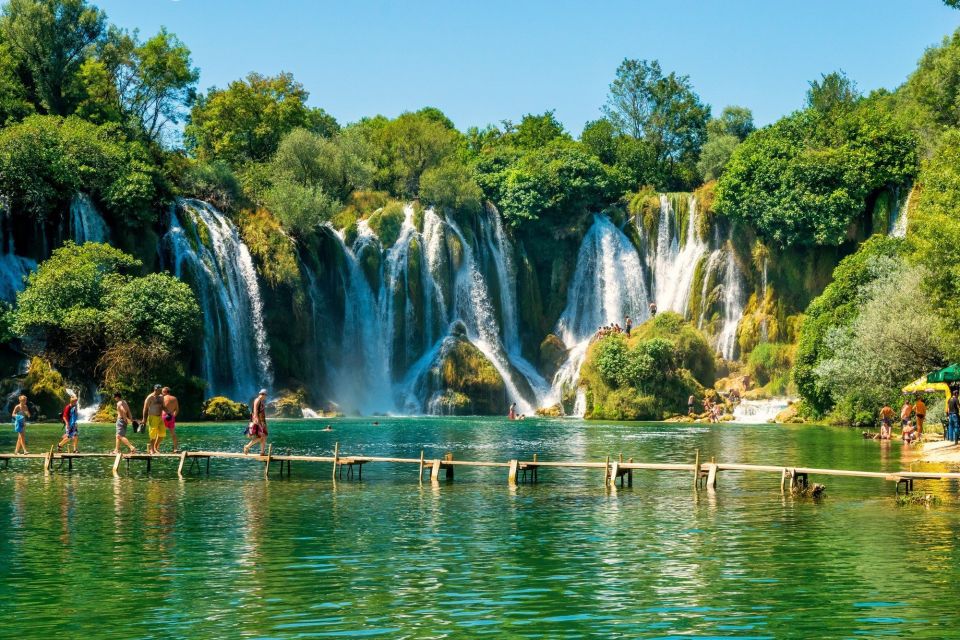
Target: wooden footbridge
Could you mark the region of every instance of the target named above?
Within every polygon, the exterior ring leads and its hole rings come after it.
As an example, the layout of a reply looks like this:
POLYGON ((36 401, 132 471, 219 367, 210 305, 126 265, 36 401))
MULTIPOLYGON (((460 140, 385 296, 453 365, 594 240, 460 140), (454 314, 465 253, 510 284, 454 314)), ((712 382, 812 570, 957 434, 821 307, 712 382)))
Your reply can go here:
POLYGON ((456 460, 450 453, 441 458, 426 459, 422 450, 419 458, 342 455, 337 442, 332 456, 274 454, 271 445, 265 455, 217 451, 183 451, 179 453, 78 453, 56 452, 53 447, 43 454, 0 454, 3 469, 9 469, 12 462, 40 462, 45 474, 72 468, 75 462, 92 459, 112 460, 112 472, 118 475, 122 464, 129 471, 131 463, 142 462, 149 473, 154 462, 176 463, 178 477, 195 471, 210 474, 211 460, 236 460, 262 464, 264 476, 269 478, 272 466, 281 477, 291 475, 292 463, 331 464, 332 479, 355 478, 362 481, 363 467, 368 464, 381 463, 416 466, 419 471, 419 481, 423 482, 425 471, 431 483, 439 484, 442 475, 445 481, 453 481, 456 467, 502 468, 506 470, 506 482, 511 486, 527 482, 536 483, 540 469, 574 469, 603 471, 604 486, 633 486, 633 471, 689 473, 694 487, 715 491, 720 473, 734 472, 779 475, 781 492, 787 485, 792 489, 807 489, 810 477, 850 477, 876 479, 896 483, 896 490, 912 491, 916 480, 948 481, 960 479, 960 473, 903 471, 885 472, 727 463, 701 461, 699 450, 693 463, 666 463, 634 462, 633 458, 624 460, 622 455, 600 461, 541 461, 535 453, 531 460, 485 461, 456 460))

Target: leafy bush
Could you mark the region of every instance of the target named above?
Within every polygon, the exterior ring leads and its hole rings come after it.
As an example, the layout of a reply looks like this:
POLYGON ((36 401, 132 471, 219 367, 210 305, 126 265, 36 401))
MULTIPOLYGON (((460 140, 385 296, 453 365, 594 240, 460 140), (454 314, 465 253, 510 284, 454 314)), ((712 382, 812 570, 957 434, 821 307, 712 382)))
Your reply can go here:
POLYGON ((240 182, 226 163, 219 161, 211 162, 192 162, 188 165, 181 178, 181 189, 187 196, 209 202, 222 211, 230 211, 239 205, 243 197, 240 182))
POLYGON ((748 223, 764 237, 782 246, 798 245, 837 245, 845 240, 850 223, 865 210, 867 197, 880 188, 910 182, 917 172, 916 141, 906 129, 867 100, 857 106, 824 114, 812 109, 796 113, 752 134, 736 148, 718 184, 715 207, 718 212, 748 223))
POLYGON ((201 414, 202 419, 217 421, 227 421, 248 420, 251 415, 249 406, 243 403, 236 402, 226 397, 220 396, 216 396, 206 400, 202 405, 201 414))
POLYGON ((77 192, 86 192, 118 218, 133 224, 151 219, 155 214, 157 173, 141 144, 125 141, 118 127, 111 125, 98 126, 75 117, 32 116, 20 123, 0 130, 0 192, 10 198, 12 211, 25 213, 40 221, 64 209, 77 192))
POLYGON ((482 194, 469 169, 459 161, 452 159, 448 159, 441 164, 425 171, 420 180, 420 199, 426 205, 441 208, 448 208, 455 211, 476 212, 480 210, 482 194))
POLYGON ((404 206, 397 202, 391 202, 387 206, 373 214, 368 220, 369 227, 378 237, 385 248, 392 247, 398 238, 405 218, 404 206))
POLYGON ((63 377, 48 361, 38 356, 33 356, 30 361, 28 372, 23 383, 24 392, 28 397, 30 402, 36 405, 44 416, 48 418, 54 418, 60 415, 61 410, 69 399, 67 394, 63 377))

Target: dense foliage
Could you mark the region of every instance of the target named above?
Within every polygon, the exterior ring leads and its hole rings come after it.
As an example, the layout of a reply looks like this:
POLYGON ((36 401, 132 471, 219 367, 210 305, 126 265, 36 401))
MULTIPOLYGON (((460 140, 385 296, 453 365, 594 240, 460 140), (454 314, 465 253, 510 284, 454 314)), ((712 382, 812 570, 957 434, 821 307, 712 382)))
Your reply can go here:
POLYGON ((868 198, 880 189, 907 184, 916 176, 918 160, 915 138, 903 125, 868 101, 857 102, 848 97, 838 101, 816 98, 817 107, 813 105, 751 135, 735 149, 719 180, 715 205, 718 212, 750 224, 763 236, 778 245, 836 245, 848 238, 849 228, 866 209, 868 198))
POLYGON ((41 355, 60 370, 80 381, 102 379, 108 388, 143 392, 160 379, 183 386, 188 383, 186 365, 200 325, 200 310, 190 286, 166 274, 133 275, 143 266, 140 261, 108 245, 93 243, 78 245, 68 241, 28 277, 27 287, 18 295, 11 330, 21 339, 27 354, 41 355))
POLYGON ((630 337, 620 334, 612 334, 601 338, 591 345, 581 373, 581 378, 586 387, 588 417, 609 419, 654 420, 684 412, 689 395, 701 395, 703 385, 713 385, 714 372, 712 352, 706 338, 694 327, 677 314, 663 313, 641 325, 630 337), (702 378, 696 377, 686 365, 694 365, 702 378))

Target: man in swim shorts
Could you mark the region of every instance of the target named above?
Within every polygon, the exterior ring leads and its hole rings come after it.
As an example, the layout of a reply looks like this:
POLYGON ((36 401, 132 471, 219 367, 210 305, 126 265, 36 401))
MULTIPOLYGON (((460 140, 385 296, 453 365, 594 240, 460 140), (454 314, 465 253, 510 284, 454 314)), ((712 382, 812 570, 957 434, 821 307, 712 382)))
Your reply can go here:
POLYGON ((894 414, 893 409, 887 404, 885 404, 880 411, 879 416, 881 421, 880 438, 882 440, 886 440, 890 439, 892 431, 892 422, 894 414))
POLYGON ((115 448, 112 453, 116 454, 120 453, 120 449, 121 443, 127 447, 131 453, 136 452, 136 448, 130 443, 126 436, 127 426, 132 423, 132 416, 127 402, 123 399, 121 394, 118 391, 114 396, 117 412, 115 448))
POLYGON ((154 391, 146 397, 143 407, 142 418, 147 425, 148 437, 150 441, 148 447, 148 453, 152 454, 159 453, 159 445, 165 436, 165 430, 161 416, 163 409, 163 397, 161 391, 161 386, 158 384, 154 386, 154 391))
POLYGON ((171 435, 173 444, 173 453, 179 452, 178 439, 175 431, 176 423, 176 419, 179 412, 179 406, 178 399, 170 393, 169 387, 163 387, 162 391, 163 399, 163 405, 162 418, 164 425, 171 435))
POLYGON ((914 408, 916 417, 917 437, 922 439, 923 431, 923 426, 925 421, 927 409, 922 397, 916 396, 914 408))
POLYGON ((65 431, 63 436, 57 446, 58 452, 62 450, 62 446, 73 440, 73 453, 77 453, 79 436, 78 429, 78 397, 74 395, 70 397, 70 401, 63 410, 61 418, 64 425, 65 431))
POLYGON ((267 389, 261 389, 253 404, 252 417, 248 427, 248 436, 251 440, 243 447, 243 453, 247 454, 252 446, 258 443, 260 444, 260 456, 264 455, 266 446, 266 439, 268 434, 266 420, 266 407, 267 389))

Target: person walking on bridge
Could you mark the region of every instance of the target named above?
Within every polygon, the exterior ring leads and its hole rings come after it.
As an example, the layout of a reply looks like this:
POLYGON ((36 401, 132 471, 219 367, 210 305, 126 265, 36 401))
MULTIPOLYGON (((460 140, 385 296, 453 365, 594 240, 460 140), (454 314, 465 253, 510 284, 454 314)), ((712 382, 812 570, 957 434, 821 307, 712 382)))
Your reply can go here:
POLYGON ((115 427, 116 429, 115 444, 115 448, 112 453, 119 455, 121 444, 127 447, 130 453, 135 453, 137 450, 129 441, 126 436, 127 427, 132 423, 132 415, 128 404, 122 397, 120 392, 113 393, 116 404, 117 416, 115 427))
POLYGON ((259 442, 260 446, 260 456, 264 455, 266 446, 266 439, 268 434, 266 420, 266 407, 267 389, 261 389, 253 404, 251 421, 248 427, 248 436, 251 440, 243 447, 243 453, 248 454, 251 447, 259 442))
POLYGON ((21 394, 18 399, 18 403, 14 408, 12 412, 12 416, 14 424, 14 430, 17 435, 17 439, 15 447, 15 454, 22 452, 24 455, 28 454, 25 442, 25 434, 26 418, 30 417, 30 412, 27 403, 27 396, 21 394))
POLYGON ((175 430, 176 426, 176 419, 179 413, 179 405, 178 400, 170 391, 169 387, 163 387, 162 392, 163 399, 162 404, 163 409, 162 418, 164 425, 169 432, 172 438, 173 448, 173 453, 178 453, 179 449, 177 435, 175 430))
POLYGON ((78 427, 78 397, 73 395, 63 411, 61 417, 65 430, 64 434, 57 446, 58 452, 62 451, 63 446, 72 440, 73 448, 73 453, 77 453, 79 436, 78 427))
POLYGON ((142 412, 142 419, 146 424, 149 438, 148 453, 153 454, 159 453, 159 445, 165 436, 163 423, 161 415, 163 408, 163 398, 161 392, 161 385, 156 384, 152 393, 148 395, 145 399, 142 412))

